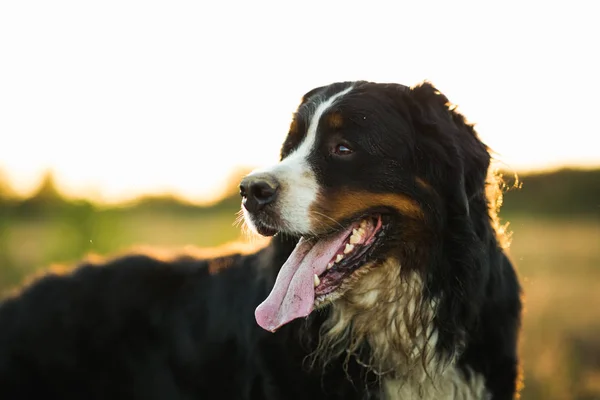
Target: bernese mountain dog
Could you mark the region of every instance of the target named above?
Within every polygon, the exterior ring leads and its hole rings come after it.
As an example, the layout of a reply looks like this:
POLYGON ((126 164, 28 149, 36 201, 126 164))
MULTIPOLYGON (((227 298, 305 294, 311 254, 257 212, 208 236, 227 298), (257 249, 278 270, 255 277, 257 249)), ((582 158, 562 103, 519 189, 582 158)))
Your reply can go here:
POLYGON ((0 307, 0 397, 4 399, 147 399, 512 399, 518 397, 520 374, 517 350, 521 313, 521 291, 515 271, 508 258, 498 219, 496 198, 490 195, 496 185, 488 172, 491 155, 472 127, 438 90, 426 81, 416 86, 361 81, 336 83, 311 90, 303 96, 282 147, 280 163, 248 174, 240 183, 243 217, 247 226, 264 236, 273 236, 265 247, 251 254, 238 253, 210 258, 182 256, 166 260, 135 253, 99 263, 85 263, 66 275, 49 274, 4 300, 0 307))

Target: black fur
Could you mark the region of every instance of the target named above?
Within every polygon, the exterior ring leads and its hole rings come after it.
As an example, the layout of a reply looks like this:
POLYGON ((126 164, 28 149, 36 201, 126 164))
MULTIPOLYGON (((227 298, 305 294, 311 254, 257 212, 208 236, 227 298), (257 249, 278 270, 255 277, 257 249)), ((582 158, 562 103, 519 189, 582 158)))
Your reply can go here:
POLYGON ((324 375, 320 371, 306 372, 308 364, 305 360, 311 337, 299 335, 307 330, 306 322, 296 321, 274 335, 260 329, 254 320, 254 309, 268 294, 275 278, 275 265, 282 265, 295 243, 277 238, 270 247, 250 256, 231 255, 233 265, 213 276, 209 275, 206 261, 187 258, 166 262, 140 255, 132 255, 101 265, 84 265, 68 276, 48 276, 23 291, 19 297, 6 300, 0 308, 0 396, 4 399, 301 399, 315 398, 342 399, 363 398, 364 380, 360 371, 350 371, 356 378, 356 388, 347 379, 341 367, 330 366, 324 375))
MULTIPOLYGON (((380 393, 376 377, 352 359, 346 366, 340 358, 323 367, 310 368, 307 357, 317 344, 319 328, 328 311, 315 312, 306 320, 296 320, 273 334, 260 329, 254 320, 254 309, 268 296, 279 270, 298 240, 281 235, 274 237, 270 245, 254 254, 225 256, 232 266, 210 275, 207 261, 186 257, 167 262, 141 255, 131 255, 99 265, 84 265, 66 276, 46 276, 0 305, 0 399, 376 399, 380 393)), ((487 149, 461 115, 447 108, 447 99, 428 83, 411 89, 398 85, 379 85, 364 83, 341 106, 345 117, 354 121, 356 127, 374 132, 363 145, 373 150, 355 170, 320 167, 321 184, 328 189, 347 178, 346 187, 360 187, 376 192, 402 192, 416 200, 425 213, 425 226, 413 243, 394 244, 393 249, 407 268, 419 270, 424 278, 427 297, 440 299, 435 324, 439 332, 438 351, 445 354, 459 352, 458 364, 467 376, 473 372, 483 375, 494 400, 513 399, 518 379, 517 340, 521 313, 520 288, 514 270, 498 242, 484 188, 490 158, 487 149), (417 176, 431 186, 427 189, 415 183, 417 176), (380 182, 371 178, 376 174, 388 177, 380 182)), ((325 96, 344 88, 347 82, 309 91, 304 101, 319 93, 325 96)), ((281 151, 284 157, 300 142, 302 134, 289 135, 281 151)), ((295 130, 305 129, 300 109, 295 130)))

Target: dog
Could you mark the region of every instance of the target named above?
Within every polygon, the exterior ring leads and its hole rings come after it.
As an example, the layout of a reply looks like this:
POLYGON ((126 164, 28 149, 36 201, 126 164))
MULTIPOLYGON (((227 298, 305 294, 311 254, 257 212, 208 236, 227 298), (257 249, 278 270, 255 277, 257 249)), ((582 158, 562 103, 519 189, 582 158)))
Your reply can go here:
POLYGON ((497 217, 497 186, 490 171, 490 151, 458 110, 429 81, 410 87, 398 84, 360 81, 335 83, 308 91, 295 112, 277 164, 250 173, 240 183, 243 219, 248 227, 271 241, 258 251, 205 258, 182 256, 167 260, 136 253, 100 263, 84 263, 67 275, 47 275, 0 305, 0 398, 5 399, 479 399, 516 399, 521 378, 517 348, 521 317, 521 289, 497 217))

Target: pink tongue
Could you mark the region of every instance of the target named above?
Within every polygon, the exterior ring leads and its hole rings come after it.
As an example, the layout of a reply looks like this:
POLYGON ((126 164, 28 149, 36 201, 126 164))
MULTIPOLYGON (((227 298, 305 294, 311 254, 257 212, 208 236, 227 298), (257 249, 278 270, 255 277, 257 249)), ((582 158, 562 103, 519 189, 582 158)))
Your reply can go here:
POLYGON ((320 275, 325 271, 328 263, 335 255, 351 232, 352 227, 330 238, 320 240, 315 243, 301 238, 296 247, 280 270, 273 288, 270 294, 264 302, 259 305, 255 311, 255 317, 257 322, 263 329, 274 332, 280 327, 297 318, 304 317, 312 312, 314 301, 314 274, 320 275))

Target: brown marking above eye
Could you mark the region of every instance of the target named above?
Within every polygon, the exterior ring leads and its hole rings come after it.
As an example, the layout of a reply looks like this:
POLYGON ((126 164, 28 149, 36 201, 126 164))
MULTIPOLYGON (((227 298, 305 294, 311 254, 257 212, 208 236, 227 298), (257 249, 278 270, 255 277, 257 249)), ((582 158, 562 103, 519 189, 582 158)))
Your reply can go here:
POLYGON ((346 219, 355 217, 362 212, 377 207, 388 207, 397 211, 402 215, 414 219, 423 220, 424 216, 423 210, 415 200, 403 194, 387 193, 374 193, 363 191, 342 190, 337 192, 320 195, 310 209, 311 226, 318 230, 339 229, 338 223, 346 219))
POLYGON ((341 113, 337 112, 332 112, 327 116, 326 121, 328 126, 333 129, 338 129, 342 127, 344 121, 342 116, 341 113))

